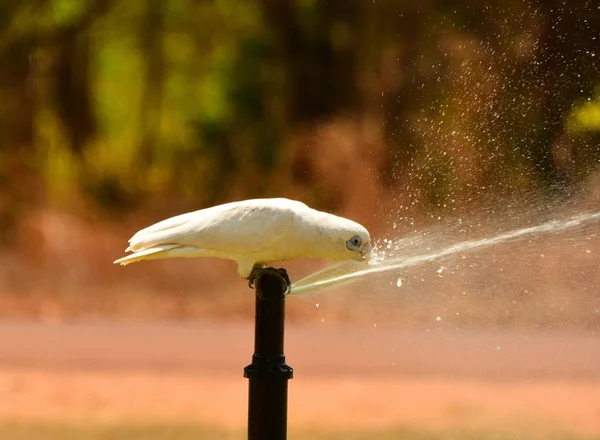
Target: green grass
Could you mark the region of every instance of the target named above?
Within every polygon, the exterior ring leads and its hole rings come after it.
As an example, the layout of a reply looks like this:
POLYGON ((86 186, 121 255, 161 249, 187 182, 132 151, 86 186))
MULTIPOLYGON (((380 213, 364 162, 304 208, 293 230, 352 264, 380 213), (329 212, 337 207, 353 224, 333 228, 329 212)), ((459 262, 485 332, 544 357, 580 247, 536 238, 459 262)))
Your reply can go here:
MULTIPOLYGON (((77 424, 6 422, 0 424, 0 439, 21 440, 241 440, 247 438, 244 431, 228 431, 199 425, 159 424, 120 424, 103 425, 94 423, 89 425, 77 424)), ((391 430, 319 432, 289 430, 288 435, 289 440, 417 440, 522 440, 537 439, 560 440, 600 440, 600 437, 584 436, 565 433, 558 433, 554 435, 533 436, 525 433, 521 434, 486 431, 469 432, 465 431, 431 432, 402 429, 391 430)))

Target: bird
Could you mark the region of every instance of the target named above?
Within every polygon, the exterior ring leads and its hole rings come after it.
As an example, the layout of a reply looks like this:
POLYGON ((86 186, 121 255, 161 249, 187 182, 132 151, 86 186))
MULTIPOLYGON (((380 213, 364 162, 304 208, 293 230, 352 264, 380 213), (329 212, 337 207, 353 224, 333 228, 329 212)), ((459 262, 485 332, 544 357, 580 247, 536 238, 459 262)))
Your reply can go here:
POLYGON ((132 253, 116 260, 114 264, 126 265, 144 260, 162 259, 182 257, 214 257, 236 261, 238 274, 248 280, 251 287, 256 275, 256 271, 275 261, 285 261, 297 258, 313 258, 337 261, 353 260, 368 261, 372 248, 370 235, 366 228, 355 221, 311 208, 302 202, 283 198, 265 198, 231 202, 179 215, 159 222, 137 232, 129 241, 129 245, 125 251, 132 253))

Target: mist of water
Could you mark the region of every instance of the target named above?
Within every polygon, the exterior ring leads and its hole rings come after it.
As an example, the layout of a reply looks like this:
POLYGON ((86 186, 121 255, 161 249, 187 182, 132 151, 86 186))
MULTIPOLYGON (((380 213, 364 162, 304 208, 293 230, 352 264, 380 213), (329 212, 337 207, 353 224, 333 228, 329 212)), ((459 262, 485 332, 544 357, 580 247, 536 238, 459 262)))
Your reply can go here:
POLYGON ((411 238, 392 240, 385 239, 382 245, 376 247, 370 260, 367 265, 353 262, 346 262, 337 264, 303 278, 291 286, 291 294, 296 295, 309 293, 319 289, 350 283, 355 283, 370 277, 376 277, 389 272, 405 270, 426 263, 446 258, 450 256, 474 251, 537 236, 555 234, 576 229, 600 221, 600 211, 576 214, 568 218, 550 221, 534 226, 525 227, 498 234, 492 237, 468 240, 452 244, 442 242, 437 246, 427 246, 425 250, 414 246, 405 246, 411 238))

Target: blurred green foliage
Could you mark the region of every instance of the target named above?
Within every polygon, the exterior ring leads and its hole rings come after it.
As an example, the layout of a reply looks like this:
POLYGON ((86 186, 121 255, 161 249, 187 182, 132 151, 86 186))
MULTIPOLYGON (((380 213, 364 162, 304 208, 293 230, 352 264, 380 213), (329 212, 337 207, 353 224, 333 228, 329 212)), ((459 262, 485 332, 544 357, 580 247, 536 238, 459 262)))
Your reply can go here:
POLYGON ((569 127, 572 132, 596 132, 600 131, 600 87, 597 87, 593 97, 589 97, 585 100, 578 103, 570 116, 569 127))
POLYGON ((472 185, 497 186, 498 191, 533 183, 548 187, 571 180, 600 161, 600 107, 597 89, 600 79, 600 12, 594 2, 585 0, 504 1, 476 2, 465 0, 418 2, 339 0, 325 2, 310 0, 144 0, 133 2, 118 0, 1 0, 0 5, 0 215, 0 230, 6 239, 21 211, 33 204, 50 204, 73 210, 88 204, 105 213, 120 214, 152 204, 178 203, 199 206, 232 197, 286 194, 281 183, 305 185, 307 194, 319 192, 320 181, 300 179, 304 164, 295 163, 290 143, 298 131, 342 115, 378 121, 384 153, 369 158, 384 185, 424 191, 422 202, 436 207, 472 194, 472 185))

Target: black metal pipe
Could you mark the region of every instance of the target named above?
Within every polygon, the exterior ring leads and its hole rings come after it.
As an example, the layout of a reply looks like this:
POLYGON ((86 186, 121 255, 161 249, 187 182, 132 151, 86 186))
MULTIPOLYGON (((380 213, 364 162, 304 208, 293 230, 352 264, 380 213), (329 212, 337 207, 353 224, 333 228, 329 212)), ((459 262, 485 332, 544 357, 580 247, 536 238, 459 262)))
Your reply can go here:
POLYGON ((287 433, 287 412, 288 380, 293 377, 293 369, 285 364, 284 345, 285 297, 289 284, 289 279, 283 269, 268 269, 258 270, 255 282, 256 288, 255 335, 255 346, 252 363, 244 369, 244 376, 249 379, 248 440, 285 440, 287 433))

